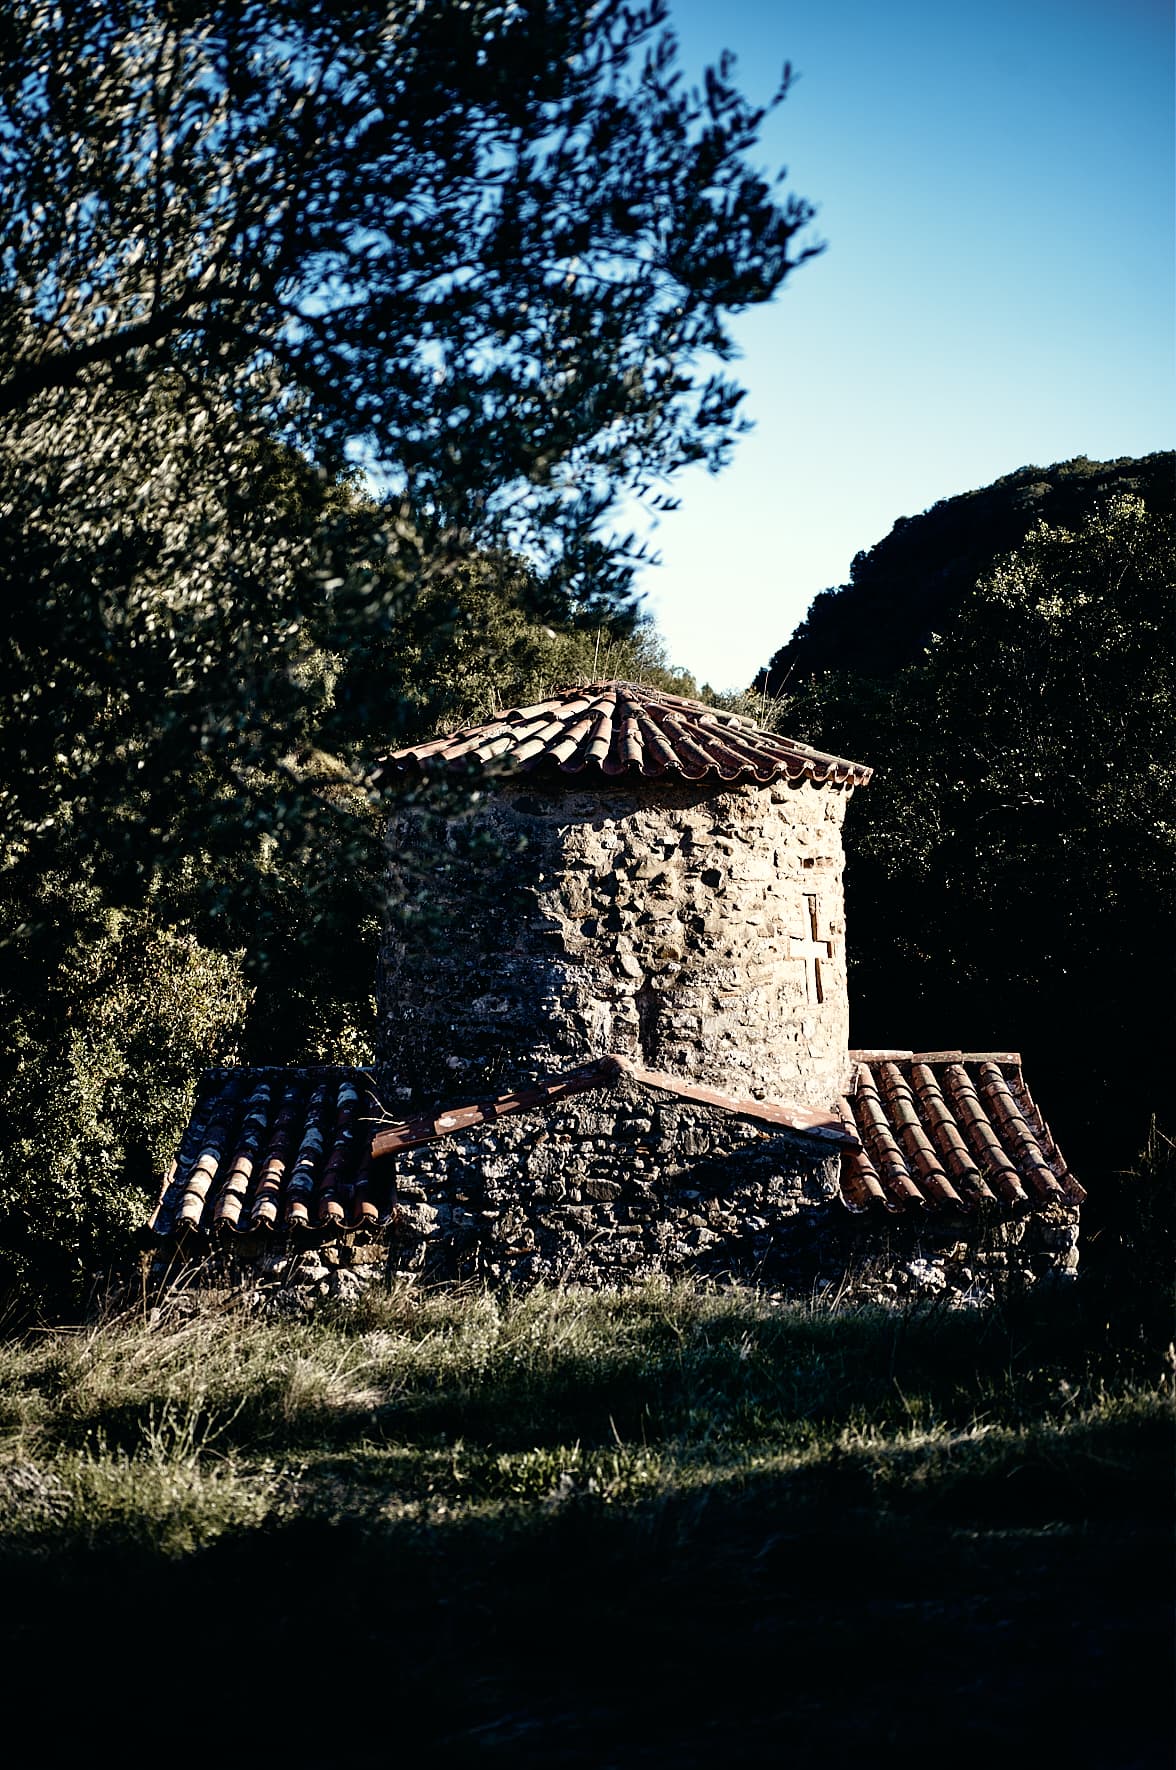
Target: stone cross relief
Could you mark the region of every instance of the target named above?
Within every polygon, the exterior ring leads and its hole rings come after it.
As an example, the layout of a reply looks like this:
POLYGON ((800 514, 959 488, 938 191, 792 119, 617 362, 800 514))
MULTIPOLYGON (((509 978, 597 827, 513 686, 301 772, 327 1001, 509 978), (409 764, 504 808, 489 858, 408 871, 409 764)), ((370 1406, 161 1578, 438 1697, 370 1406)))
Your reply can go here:
POLYGON ((804 960, 806 968, 806 982, 809 1000, 819 1003, 824 1002, 824 991, 821 967, 823 961, 828 962, 832 956, 833 944, 831 939, 823 939, 818 936, 819 918, 818 900, 816 894, 805 894, 804 900, 809 927, 803 935, 790 935, 790 958, 804 960))

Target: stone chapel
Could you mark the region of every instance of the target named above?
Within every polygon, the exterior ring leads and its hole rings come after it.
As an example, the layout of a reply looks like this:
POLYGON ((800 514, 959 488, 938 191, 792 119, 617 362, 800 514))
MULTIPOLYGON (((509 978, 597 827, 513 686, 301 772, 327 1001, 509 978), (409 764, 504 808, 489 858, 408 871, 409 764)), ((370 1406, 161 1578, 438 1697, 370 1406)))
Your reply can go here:
POLYGON ((274 1269, 311 1271, 323 1295, 341 1293, 340 1272, 613 1284, 659 1271, 811 1289, 869 1272, 878 1295, 919 1288, 977 1297, 1015 1273, 1027 1281, 1075 1266, 1082 1195, 1025 1086, 1018 1054, 850 1050, 841 830, 848 800, 872 769, 813 750, 728 713, 637 683, 572 685, 539 702, 397 753, 382 768, 398 790, 387 842, 392 907, 379 958, 379 1042, 371 1069, 208 1071, 151 1224, 155 1243, 168 1251, 226 1250, 274 1269))

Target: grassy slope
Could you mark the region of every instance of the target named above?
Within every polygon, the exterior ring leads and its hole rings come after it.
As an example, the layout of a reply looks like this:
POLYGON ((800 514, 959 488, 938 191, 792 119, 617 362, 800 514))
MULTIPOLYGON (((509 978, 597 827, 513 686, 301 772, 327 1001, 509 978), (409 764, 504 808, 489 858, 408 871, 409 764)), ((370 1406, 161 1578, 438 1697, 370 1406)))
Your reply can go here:
POLYGON ((9 1597, 1 1639, 14 1688, 85 1691, 87 1725, 127 1701, 146 1726, 167 1715, 169 1758, 204 1757, 212 1742, 198 1717, 216 1718, 220 1756, 270 1749, 289 1726, 292 1763, 382 1762, 390 1741, 423 1740, 435 1760, 579 1765, 716 1764, 750 1751, 769 1763, 867 1751, 876 1763, 933 1750, 959 1761, 1022 1748, 1026 1727, 1102 1766, 1162 1762, 1170 1447, 1167 1369, 1142 1340, 1117 1351, 1073 1297, 976 1315, 816 1312, 759 1297, 656 1288, 618 1298, 568 1292, 501 1300, 483 1294, 382 1297, 347 1317, 260 1325, 232 1313, 135 1319, 34 1336, 0 1349, 0 1556, 9 1597))

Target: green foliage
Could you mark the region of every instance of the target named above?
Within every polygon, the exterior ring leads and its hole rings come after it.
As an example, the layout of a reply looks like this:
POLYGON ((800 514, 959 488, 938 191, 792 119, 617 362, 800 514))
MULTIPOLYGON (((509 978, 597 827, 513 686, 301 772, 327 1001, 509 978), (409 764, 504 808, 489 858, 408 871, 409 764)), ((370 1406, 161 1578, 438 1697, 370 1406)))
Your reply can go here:
MULTIPOLYGON (((301 1514, 491 1518, 509 1526, 571 1501, 600 1506, 655 1504, 724 1484, 749 1494, 770 1485, 788 1488, 796 1505, 822 1501, 936 1512, 1036 1517, 1042 1503, 1076 1519, 1123 1499, 1163 1507, 1149 1448, 1162 1428, 1167 1370, 1155 1341, 1113 1342, 1080 1295, 1008 1314, 813 1310, 739 1292, 713 1296, 657 1283, 625 1294, 370 1294, 356 1312, 299 1322, 264 1320, 231 1305, 199 1310, 180 1302, 89 1329, 9 1342, 0 1356, 0 1420, 9 1456, 71 1490, 97 1491, 95 1465, 106 1464, 118 1495, 129 1496, 136 1469, 148 1479, 141 1524, 102 1513, 100 1528, 138 1540, 173 1521, 160 1508, 156 1477, 234 1469, 300 1467, 299 1487, 269 1497, 301 1514)), ((33 1516, 37 1530, 71 1531, 60 1518, 33 1516)))
POLYGON ((62 7, 23 0, 0 20, 0 544, 4 581, 0 903, 9 1048, 0 1093, 15 1128, 0 1186, 0 1236, 30 1283, 48 1260, 55 1284, 108 1251, 117 1227, 142 1214, 142 1187, 179 1121, 182 1079, 227 1052, 247 993, 253 1002, 236 1049, 272 1061, 367 1054, 379 836, 367 783, 373 755, 432 721, 582 669, 591 633, 651 664, 625 601, 634 551, 607 533, 621 499, 664 500, 667 478, 692 460, 720 466, 740 429, 739 390, 726 376, 728 314, 769 298, 800 258, 807 205, 777 197, 748 161, 763 114, 740 97, 727 61, 695 93, 680 83, 662 5, 439 1, 431 5, 214 4, 194 10, 158 0, 62 7))
POLYGON ((1166 1018, 1154 1006, 1171 995, 1176 949, 1176 769, 1176 706, 1169 661, 1176 650, 1176 579, 1172 516, 1151 514, 1137 497, 1122 494, 1075 531, 1041 525, 977 587, 922 659, 890 682, 825 675, 780 704, 784 724, 825 748, 871 761, 878 773, 852 809, 848 882, 855 1044, 1023 1049, 1034 1086, 1059 1118, 1055 1129, 1074 1166, 1121 1166, 1125 1151, 1142 1143, 1152 1107, 1165 1097, 1171 1048, 1166 1018))
POLYGON ((606 504, 693 459, 721 462, 737 427, 738 390, 705 365, 733 354, 724 315, 770 297, 794 264, 793 243, 811 213, 800 199, 781 204, 745 160, 763 118, 734 88, 728 59, 695 91, 680 82, 663 4, 437 0, 428 7, 361 0, 343 10, 306 0, 274 8, 251 0, 181 10, 157 0, 60 8, 27 0, 5 18, 0 80, 6 232, 0 330, 7 360, 0 410, 43 422, 42 400, 67 389, 74 412, 113 392, 138 396, 163 366, 199 396, 213 388, 264 431, 370 455, 415 512, 481 540, 488 525, 582 547, 606 504))
POLYGON ((126 1249, 126 1238, 144 1219, 148 1203, 185 1127, 193 1073, 214 1055, 229 1058, 250 998, 239 955, 204 947, 190 931, 161 921, 148 910, 122 913, 105 908, 98 890, 75 879, 46 879, 29 911, 52 926, 58 947, 50 969, 42 969, 46 953, 10 945, 5 995, 7 1068, 3 1095, 7 1134, 0 1162, 0 1279, 10 1299, 23 1286, 45 1307, 61 1306, 126 1249), (19 957, 36 975, 23 980, 12 977, 19 957))
POLYGON ((439 574, 383 627, 370 633, 342 673, 335 692, 338 717, 344 724, 356 708, 352 741, 358 758, 369 760, 389 750, 489 716, 501 708, 534 703, 559 686, 580 680, 639 679, 688 695, 696 691, 693 678, 666 665, 663 645, 650 624, 630 605, 589 621, 571 617, 568 608, 553 604, 533 570, 515 556, 484 556, 470 558, 439 574), (366 710, 383 705, 384 726, 373 726, 366 710))
POLYGON ((1020 547, 1041 520, 1053 527, 1076 528, 1120 494, 1138 495, 1156 515, 1172 514, 1176 497, 1176 458, 1169 452, 1099 463, 1080 457, 1045 468, 1026 466, 984 488, 940 501, 919 516, 899 518, 888 537, 854 557, 850 583, 818 594, 796 631, 757 678, 756 687, 772 696, 797 693, 817 677, 828 675, 889 683, 897 673, 918 662, 935 634, 950 631, 965 600, 1004 555, 1020 547))
POLYGON ((693 94, 679 82, 662 6, 480 4, 292 6, 215 5, 195 16, 155 0, 62 9, 28 0, 4 20, 0 94, 0 540, 10 579, 3 665, 12 696, 0 814, 5 860, 47 871, 71 834, 85 841, 115 903, 150 889, 153 871, 215 844, 226 813, 246 844, 266 833, 299 856, 325 801, 291 762, 310 752, 340 761, 358 727, 388 728, 386 686, 333 721, 332 676, 371 640, 445 598, 456 566, 474 555, 526 549, 548 619, 609 623, 633 565, 624 544, 604 537, 607 515, 621 497, 652 497, 676 469, 701 457, 718 466, 739 428, 739 390, 707 366, 731 355, 726 314, 769 297, 787 275, 808 207, 791 198, 781 206, 746 161, 763 117, 735 91, 727 63, 693 94), (345 462, 362 461, 386 492, 379 507, 348 492, 345 462))
POLYGON ((196 1553, 227 1532, 240 1532, 264 1523, 281 1486, 281 1473, 261 1462, 242 1470, 236 1458, 216 1451, 218 1431, 197 1406, 182 1413, 170 1406, 148 1414, 133 1452, 111 1448, 99 1430, 82 1450, 63 1453, 48 1467, 18 1460, 0 1466, 0 1531, 34 1544, 48 1534, 64 1536, 80 1545, 106 1545, 112 1540, 168 1558, 196 1553))
POLYGON ((527 606, 538 587, 522 560, 484 556, 461 561, 437 576, 381 628, 370 633, 339 686, 342 708, 385 705, 389 714, 383 730, 356 729, 356 743, 369 759, 473 718, 491 706, 499 679, 513 686, 545 656, 557 634, 546 634, 527 606))

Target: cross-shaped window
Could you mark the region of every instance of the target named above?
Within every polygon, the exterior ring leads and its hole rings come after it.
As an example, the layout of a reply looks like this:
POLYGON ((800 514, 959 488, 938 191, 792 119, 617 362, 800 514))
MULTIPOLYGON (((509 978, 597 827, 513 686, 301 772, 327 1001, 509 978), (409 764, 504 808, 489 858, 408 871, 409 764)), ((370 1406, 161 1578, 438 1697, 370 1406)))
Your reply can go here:
POLYGON ((824 1002, 824 991, 821 967, 822 961, 830 961, 832 954, 832 941, 818 937, 818 902, 816 894, 806 894, 804 899, 807 911, 808 929, 804 934, 790 936, 790 958, 804 960, 806 967, 806 983, 810 1001, 824 1002))

